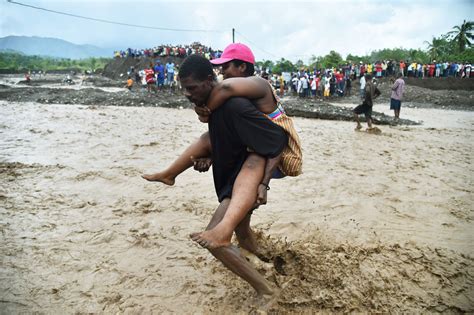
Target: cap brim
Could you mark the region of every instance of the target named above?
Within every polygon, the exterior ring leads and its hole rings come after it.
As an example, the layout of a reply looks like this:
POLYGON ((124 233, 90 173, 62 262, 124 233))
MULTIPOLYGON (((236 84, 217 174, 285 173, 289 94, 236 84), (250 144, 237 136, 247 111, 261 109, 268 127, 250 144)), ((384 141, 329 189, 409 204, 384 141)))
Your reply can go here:
POLYGON ((228 58, 218 58, 216 59, 210 60, 211 63, 215 65, 221 65, 230 61, 234 59, 228 58))

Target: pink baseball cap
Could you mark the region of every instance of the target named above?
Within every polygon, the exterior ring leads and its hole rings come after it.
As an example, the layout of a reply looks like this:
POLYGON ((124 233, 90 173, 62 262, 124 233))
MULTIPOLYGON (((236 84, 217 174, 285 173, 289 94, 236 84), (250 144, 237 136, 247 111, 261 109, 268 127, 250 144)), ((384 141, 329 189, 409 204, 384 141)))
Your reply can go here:
POLYGON ((220 65, 228 62, 234 60, 239 60, 253 64, 255 64, 255 58, 252 52, 249 47, 243 44, 239 43, 232 43, 225 48, 220 58, 210 60, 211 63, 215 65, 220 65))

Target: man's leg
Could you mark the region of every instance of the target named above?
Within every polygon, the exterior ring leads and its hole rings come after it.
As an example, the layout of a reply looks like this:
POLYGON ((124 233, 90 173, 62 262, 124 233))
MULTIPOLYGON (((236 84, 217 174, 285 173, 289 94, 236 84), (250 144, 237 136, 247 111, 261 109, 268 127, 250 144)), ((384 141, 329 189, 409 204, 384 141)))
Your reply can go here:
POLYGON ((396 109, 394 110, 395 114, 395 116, 398 120, 400 113, 400 109, 396 109))
POLYGON ((236 236, 239 243, 240 247, 252 253, 258 257, 262 256, 260 252, 259 254, 257 241, 254 233, 250 226, 251 216, 252 212, 249 212, 244 218, 237 226, 235 230, 236 236))
POLYGON ((365 114, 366 122, 367 120, 368 129, 372 129, 372 124, 371 109, 369 109, 365 114))
POLYGON ((368 117, 367 120, 367 124, 369 129, 372 129, 372 121, 371 117, 368 117))
POLYGON ((146 175, 142 175, 143 178, 149 181, 158 181, 163 183, 167 185, 174 185, 176 177, 190 167, 193 166, 193 162, 192 157, 196 158, 209 157, 211 154, 211 145, 208 131, 200 136, 197 140, 188 147, 185 150, 170 166, 163 171, 154 174, 146 175))
MULTIPOLYGON (((242 256, 241 256, 239 251, 235 246, 231 245, 229 246, 221 247, 209 250, 213 256, 223 263, 228 269, 246 281, 256 290, 258 295, 269 295, 273 293, 270 285, 260 273, 242 256)), ((216 210, 206 230, 211 230, 222 221, 231 202, 231 199, 224 199, 216 210)))
POLYGON ((355 129, 358 130, 362 129, 362 126, 359 119, 359 115, 356 113, 354 113, 354 118, 357 124, 355 129))
POLYGON ((266 159, 256 154, 250 154, 244 163, 235 181, 233 188, 231 201, 224 217, 216 226, 211 229, 198 233, 193 233, 190 237, 204 247, 209 248, 216 248, 229 245, 231 240, 232 234, 238 225, 253 207, 256 201, 257 193, 257 189, 263 177, 266 159))

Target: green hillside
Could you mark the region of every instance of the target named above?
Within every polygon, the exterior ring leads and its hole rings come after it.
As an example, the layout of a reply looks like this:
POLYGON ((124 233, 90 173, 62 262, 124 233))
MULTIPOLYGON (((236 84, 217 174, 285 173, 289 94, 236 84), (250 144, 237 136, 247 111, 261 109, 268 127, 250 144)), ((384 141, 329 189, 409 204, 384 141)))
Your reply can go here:
POLYGON ((90 70, 94 71, 98 69, 103 69, 107 63, 111 62, 111 58, 91 58, 75 60, 62 58, 45 57, 35 56, 29 56, 15 52, 0 52, 0 68, 3 72, 10 71, 14 72, 18 71, 39 70, 46 71, 59 70, 74 69, 82 71, 86 70, 90 70))

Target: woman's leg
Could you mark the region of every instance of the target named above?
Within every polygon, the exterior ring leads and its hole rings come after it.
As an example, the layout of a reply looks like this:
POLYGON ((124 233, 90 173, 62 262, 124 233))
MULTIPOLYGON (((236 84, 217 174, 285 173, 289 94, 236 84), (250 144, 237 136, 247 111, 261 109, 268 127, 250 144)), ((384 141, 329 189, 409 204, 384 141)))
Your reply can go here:
POLYGON ((204 247, 211 249, 230 245, 232 234, 235 229, 244 219, 248 213, 253 207, 256 201, 257 195, 257 189, 262 180, 266 163, 266 159, 256 154, 251 153, 248 157, 241 169, 234 183, 231 200, 225 215, 219 223, 212 228, 200 233, 193 233, 190 237, 204 247))
POLYGON ((173 163, 164 170, 160 172, 154 174, 146 175, 142 175, 143 178, 149 181, 156 181, 161 182, 167 185, 174 185, 176 177, 190 167, 193 166, 193 158, 197 158, 210 157, 212 151, 211 146, 209 134, 208 131, 200 136, 197 140, 188 147, 185 150, 173 163))

